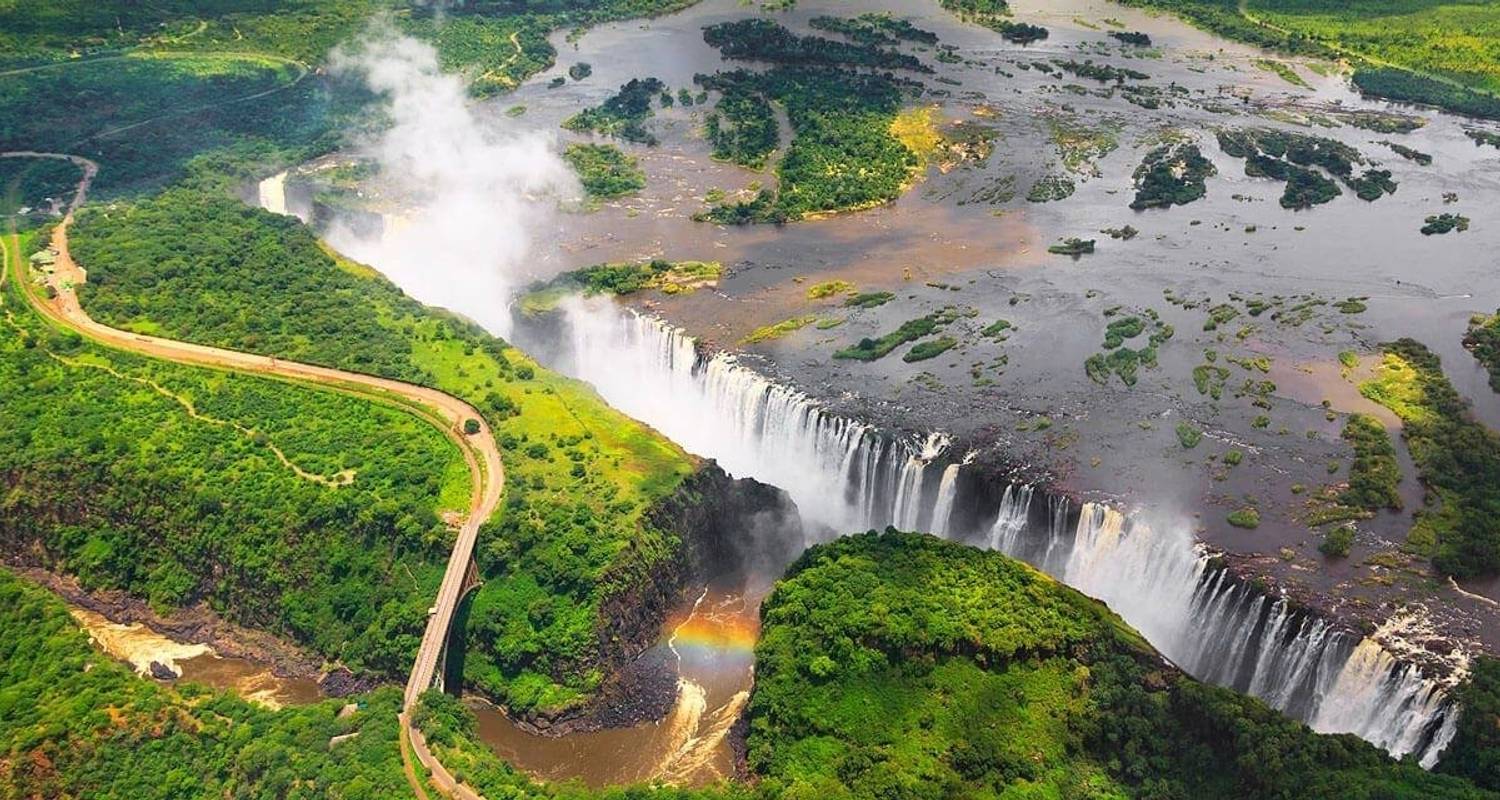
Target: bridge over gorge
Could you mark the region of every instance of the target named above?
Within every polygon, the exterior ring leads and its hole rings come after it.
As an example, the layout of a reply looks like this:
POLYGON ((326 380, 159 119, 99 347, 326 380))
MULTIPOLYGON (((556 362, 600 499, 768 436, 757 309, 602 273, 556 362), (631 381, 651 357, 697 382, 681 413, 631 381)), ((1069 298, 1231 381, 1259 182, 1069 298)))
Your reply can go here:
MULTIPOLYGON (((105 346, 184 364, 250 373, 337 390, 403 409, 439 428, 459 447, 471 474, 470 508, 456 538, 405 689, 401 723, 403 756, 407 753, 408 743, 439 789, 463 800, 478 800, 478 795, 458 782, 431 756, 419 732, 410 726, 410 713, 423 692, 442 680, 440 672, 456 608, 467 592, 479 584, 473 554, 480 526, 499 508, 505 480, 498 445, 483 415, 468 403, 435 389, 384 378, 277 358, 122 331, 97 322, 82 309, 73 287, 86 281, 86 272, 72 260, 68 246, 68 229, 76 209, 82 204, 99 166, 80 156, 26 151, 0 152, 0 158, 42 158, 72 161, 83 173, 64 219, 54 228, 51 244, 57 256, 45 283, 52 290, 45 294, 31 281, 14 233, 8 244, 0 237, 0 283, 10 272, 25 299, 47 319, 105 346), (470 419, 478 423, 479 431, 467 435, 463 428, 470 419)), ((414 773, 407 773, 419 798, 426 795, 414 773)))

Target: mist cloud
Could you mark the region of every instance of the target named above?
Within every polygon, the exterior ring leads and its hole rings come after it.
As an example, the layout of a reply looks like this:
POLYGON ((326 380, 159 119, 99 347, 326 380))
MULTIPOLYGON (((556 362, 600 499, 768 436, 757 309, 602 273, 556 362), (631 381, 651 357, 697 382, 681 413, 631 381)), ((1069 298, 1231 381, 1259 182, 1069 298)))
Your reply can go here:
POLYGON ((442 72, 434 48, 378 22, 357 44, 336 51, 330 64, 336 72, 357 76, 384 98, 391 124, 363 148, 380 164, 380 190, 399 200, 399 212, 387 215, 381 235, 359 235, 351 226, 334 224, 326 235, 333 247, 380 270, 416 299, 467 315, 501 336, 509 332, 506 305, 537 245, 531 232, 540 230, 560 199, 579 195, 576 179, 557 153, 555 138, 543 132, 521 130, 510 120, 484 120, 473 113, 462 77, 442 72))

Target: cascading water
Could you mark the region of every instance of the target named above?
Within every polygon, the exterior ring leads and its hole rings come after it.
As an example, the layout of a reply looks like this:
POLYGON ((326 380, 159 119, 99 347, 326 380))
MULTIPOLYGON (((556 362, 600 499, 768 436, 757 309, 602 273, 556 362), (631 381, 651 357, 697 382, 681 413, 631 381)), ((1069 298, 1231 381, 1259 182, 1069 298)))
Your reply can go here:
MULTIPOLYGON (((928 466, 946 450, 948 439, 935 435, 921 442, 879 434, 872 426, 828 412, 802 393, 774 383, 725 354, 701 359, 693 338, 652 318, 629 311, 617 312, 612 304, 579 300, 566 304, 572 347, 567 371, 592 383, 612 406, 653 426, 690 452, 717 460, 731 474, 753 477, 789 491, 804 519, 835 533, 896 525, 910 530, 930 527, 940 491, 928 466)), ((953 476, 944 471, 949 493, 953 476)))
POLYGON ((1171 659, 1197 678, 1252 694, 1321 732, 1352 732, 1400 756, 1414 752, 1430 768, 1453 735, 1457 714, 1442 685, 1395 658, 1375 640, 1355 636, 1249 587, 1209 561, 1183 526, 1151 528, 1102 505, 1084 504, 1074 524, 1066 498, 1053 497, 1040 525, 1031 517, 1032 489, 1010 485, 977 531, 971 514, 959 514, 962 463, 947 453, 949 439, 935 434, 923 441, 887 435, 866 424, 830 412, 808 396, 771 381, 724 353, 704 357, 691 337, 659 320, 597 299, 565 302, 569 350, 559 368, 592 383, 613 406, 651 425, 693 453, 717 459, 727 471, 781 487, 789 493, 807 521, 821 524, 826 535, 891 525, 984 544, 1028 562, 1109 605, 1171 659))
POLYGON ((1423 766, 1431 767, 1452 736, 1457 715, 1441 684, 1395 658, 1375 640, 1339 630, 1321 618, 1292 608, 1286 600, 1269 597, 1213 565, 1182 529, 1157 530, 1143 524, 1131 524, 1120 512, 1091 502, 1082 506, 1072 538, 1058 536, 1055 529, 1068 517, 1062 501, 1049 512, 1051 530, 1041 543, 1027 543, 1035 534, 1013 522, 1024 514, 1003 506, 995 521, 997 549, 1032 562, 1068 584, 1104 601, 1179 666, 1201 680, 1251 694, 1322 733, 1352 732, 1400 757, 1415 752, 1423 766), (1066 543, 1067 558, 1055 556, 1058 542, 1066 543))

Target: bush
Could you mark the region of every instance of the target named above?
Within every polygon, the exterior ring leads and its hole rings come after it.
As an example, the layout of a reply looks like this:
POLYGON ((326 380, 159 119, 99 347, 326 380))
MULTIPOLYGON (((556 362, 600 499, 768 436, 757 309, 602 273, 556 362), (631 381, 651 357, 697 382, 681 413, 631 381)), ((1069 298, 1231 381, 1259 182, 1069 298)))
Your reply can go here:
POLYGON ((637 159, 623 152, 616 146, 604 144, 575 143, 568 146, 563 155, 564 159, 576 172, 588 196, 600 199, 613 199, 633 193, 645 187, 645 173, 639 168, 637 159))
POLYGON ((1345 557, 1349 554, 1351 546, 1354 540, 1354 527, 1347 525, 1339 525, 1326 532, 1318 547, 1319 551, 1330 557, 1345 557))
POLYGON ((1260 523, 1260 516, 1258 510, 1252 507, 1247 507, 1232 512, 1227 516, 1227 520, 1230 525, 1240 528, 1247 529, 1256 529, 1260 523))
POLYGON ((464 433, 468 435, 474 435, 479 433, 481 429, 480 421, 471 418, 464 421, 463 427, 464 433))
POLYGON ((1202 432, 1198 429, 1185 422, 1177 424, 1175 431, 1182 448, 1189 449, 1196 447, 1202 439, 1202 432))
POLYGON ((958 342, 954 337, 944 336, 918 343, 902 357, 904 362, 911 363, 931 359, 956 346, 958 342))

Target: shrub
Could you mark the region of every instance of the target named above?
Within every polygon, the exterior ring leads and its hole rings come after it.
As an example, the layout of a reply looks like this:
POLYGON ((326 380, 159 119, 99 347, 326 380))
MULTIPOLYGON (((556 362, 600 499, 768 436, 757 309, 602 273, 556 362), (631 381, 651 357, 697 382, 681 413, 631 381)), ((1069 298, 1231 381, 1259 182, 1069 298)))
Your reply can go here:
POLYGON ((1202 439, 1202 432, 1198 429, 1183 421, 1176 426, 1176 435, 1182 447, 1186 449, 1190 449, 1196 447, 1202 439))
POLYGON ((1325 555, 1331 557, 1344 557, 1348 555, 1354 539, 1354 528, 1349 525, 1340 525, 1327 531, 1317 549, 1325 555))
POLYGON ((957 345, 957 339, 947 336, 944 336, 918 343, 902 358, 904 362, 911 363, 930 359, 935 357, 957 345))
POLYGON ((1227 520, 1230 525, 1240 528, 1247 529, 1256 529, 1260 523, 1260 516, 1258 510, 1252 507, 1247 507, 1232 512, 1227 516, 1227 520))

